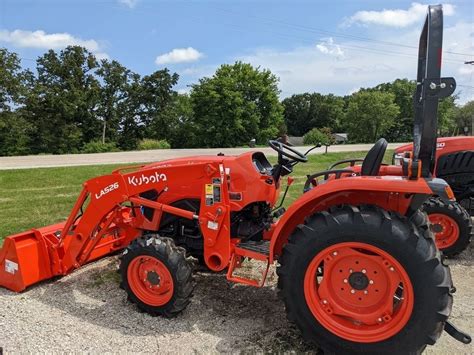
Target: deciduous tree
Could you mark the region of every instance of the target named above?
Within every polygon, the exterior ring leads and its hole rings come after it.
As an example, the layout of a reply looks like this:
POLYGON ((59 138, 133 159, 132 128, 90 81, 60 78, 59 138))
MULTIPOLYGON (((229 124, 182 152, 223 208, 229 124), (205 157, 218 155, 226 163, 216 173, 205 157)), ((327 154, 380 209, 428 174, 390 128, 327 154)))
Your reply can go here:
POLYGON ((375 91, 360 91, 350 96, 345 120, 349 135, 349 141, 356 142, 370 143, 374 142, 379 138, 384 135, 389 128, 393 126, 395 119, 400 111, 398 105, 394 103, 394 95, 391 93, 375 91))
POLYGON ((254 137, 259 144, 265 144, 269 138, 276 137, 283 122, 283 108, 278 99, 279 91, 277 85, 279 79, 268 70, 263 70, 241 62, 237 62, 232 65, 222 65, 213 76, 200 79, 198 84, 193 86, 190 94, 193 108, 196 133, 200 146, 207 147, 231 147, 246 144, 254 137))
POLYGON ((317 128, 328 127, 334 130, 338 130, 344 115, 344 98, 331 94, 325 95, 318 93, 305 93, 303 94, 297 94, 283 100, 285 122, 290 135, 301 136, 313 128, 317 128))

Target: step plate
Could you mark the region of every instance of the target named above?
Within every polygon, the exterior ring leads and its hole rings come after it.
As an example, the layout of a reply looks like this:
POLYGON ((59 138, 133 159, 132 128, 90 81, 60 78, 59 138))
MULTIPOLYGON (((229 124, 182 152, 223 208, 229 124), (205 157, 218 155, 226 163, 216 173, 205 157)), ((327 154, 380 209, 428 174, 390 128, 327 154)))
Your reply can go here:
POLYGON ((248 242, 241 243, 237 245, 238 248, 261 254, 268 256, 269 256, 270 245, 270 241, 246 241, 248 242))

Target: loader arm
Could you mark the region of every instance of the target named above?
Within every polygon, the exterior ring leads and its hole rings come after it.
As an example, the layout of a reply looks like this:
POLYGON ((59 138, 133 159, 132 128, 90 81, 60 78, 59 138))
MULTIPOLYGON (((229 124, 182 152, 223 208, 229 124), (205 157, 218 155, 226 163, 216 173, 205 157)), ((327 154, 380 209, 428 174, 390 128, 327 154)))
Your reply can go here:
MULTIPOLYGON (((0 252, 0 285, 15 291, 21 291, 30 285, 58 275, 65 275, 84 264, 125 248, 130 242, 140 236, 144 230, 158 230, 162 215, 166 213, 189 219, 199 219, 194 212, 174 207, 168 204, 144 198, 142 194, 151 190, 174 196, 186 197, 186 192, 190 186, 196 186, 205 194, 203 181, 210 181, 214 179, 221 179, 222 164, 218 162, 202 163, 184 163, 168 167, 165 163, 131 170, 127 169, 116 170, 111 174, 90 179, 83 184, 83 188, 66 222, 25 232, 7 237, 0 252), (154 210, 153 216, 150 220, 141 212, 144 207, 154 210)), ((208 211, 209 216, 214 216, 208 211)))

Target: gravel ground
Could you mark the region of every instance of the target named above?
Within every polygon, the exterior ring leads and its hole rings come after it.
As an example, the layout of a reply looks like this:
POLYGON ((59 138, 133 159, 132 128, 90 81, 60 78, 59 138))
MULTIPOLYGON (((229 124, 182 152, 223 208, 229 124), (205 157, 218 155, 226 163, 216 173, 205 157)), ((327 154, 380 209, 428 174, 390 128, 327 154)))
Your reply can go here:
MULTIPOLYGON (((278 299, 275 288, 276 278, 273 269, 265 287, 260 289, 230 284, 223 274, 196 273, 197 285, 192 303, 181 315, 174 319, 155 318, 137 311, 136 307, 128 302, 124 291, 118 288, 117 257, 110 257, 87 266, 68 276, 53 282, 43 283, 21 294, 16 294, 0 288, 0 344, 6 353, 31 352, 91 352, 95 353, 112 352, 208 353, 251 352, 317 352, 303 342, 298 331, 287 322, 282 302, 278 299)), ((450 263, 456 290, 452 319, 457 327, 474 334, 474 301, 472 296, 474 281, 474 248, 472 247, 450 263)), ((463 345, 444 333, 436 345, 427 349, 427 354, 474 354, 474 345, 463 345)))

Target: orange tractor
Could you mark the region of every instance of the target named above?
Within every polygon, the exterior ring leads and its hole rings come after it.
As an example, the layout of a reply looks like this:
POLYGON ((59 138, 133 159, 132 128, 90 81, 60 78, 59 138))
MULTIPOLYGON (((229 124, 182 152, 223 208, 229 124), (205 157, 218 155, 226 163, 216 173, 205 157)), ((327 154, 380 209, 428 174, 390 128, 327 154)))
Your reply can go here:
MULTIPOLYGON (((341 179, 338 170, 324 172, 335 177, 310 189, 287 209, 276 206, 284 176, 290 174, 295 164, 307 162, 306 155, 278 141, 270 141, 270 146, 278 152, 278 161, 273 167, 262 152, 251 152, 236 156, 200 156, 169 160, 142 166, 126 168, 86 181, 66 222, 6 237, 0 253, 0 285, 17 292, 41 281, 68 274, 87 263, 123 249, 120 266, 121 284, 131 301, 148 314, 172 317, 184 310, 191 300, 194 286, 191 255, 200 260, 213 272, 227 271, 228 281, 258 287, 263 286, 270 263, 278 262, 278 285, 289 317, 301 330, 304 337, 329 352, 412 353, 421 351, 429 344, 434 344, 444 330, 462 342, 469 343, 471 339, 448 322, 452 306, 454 289, 448 267, 443 264, 424 215, 418 208, 434 193, 449 202, 454 194, 444 180, 433 178, 416 168, 426 160, 426 150, 416 151, 410 161, 409 177, 391 176, 357 176, 341 179), (256 279, 242 273, 241 266, 249 258, 264 265, 262 276, 256 279)), ((430 7, 425 28, 433 23, 438 27, 442 19, 440 6, 430 7)), ((417 139, 427 148, 432 132, 421 130, 417 139)), ((366 165, 376 170, 382 158, 368 154, 366 165)), ((430 42, 428 57, 441 50, 441 42, 430 42)), ((430 100, 430 105, 437 105, 437 98, 430 100)), ((437 79, 438 86, 446 79, 437 79)))
MULTIPOLYGON (((448 202, 436 195, 432 196, 423 203, 422 210, 427 213, 431 228, 434 233, 437 246, 447 257, 453 257, 460 253, 468 247, 472 237, 471 202, 474 198, 474 137, 450 137, 437 139, 436 162, 430 170, 433 176, 437 176, 448 182, 459 202, 453 201, 448 202), (470 209, 471 215, 466 209, 470 209)), ((341 176, 345 177, 354 175, 373 176, 404 176, 408 170, 409 159, 413 153, 413 144, 402 146, 396 149, 393 159, 394 165, 382 164, 377 170, 371 170, 362 164, 365 159, 346 159, 334 163, 327 169, 331 170, 337 167, 341 170, 341 176)), ((381 138, 372 149, 377 151, 378 156, 384 157, 387 145, 386 139, 381 138)), ((308 189, 310 180, 313 185, 318 183, 311 178, 304 189, 308 189)))
MULTIPOLYGON (((437 138, 436 157, 431 171, 433 175, 443 179, 450 185, 458 202, 450 204, 446 204, 438 198, 434 197, 429 199, 423 208, 429 217, 438 247, 446 256, 454 256, 467 248, 471 240, 472 232, 471 216, 474 216, 474 136, 466 137, 453 137, 437 138)), ((413 145, 405 145, 396 149, 393 158, 393 164, 401 164, 403 157, 413 153, 413 145)))

